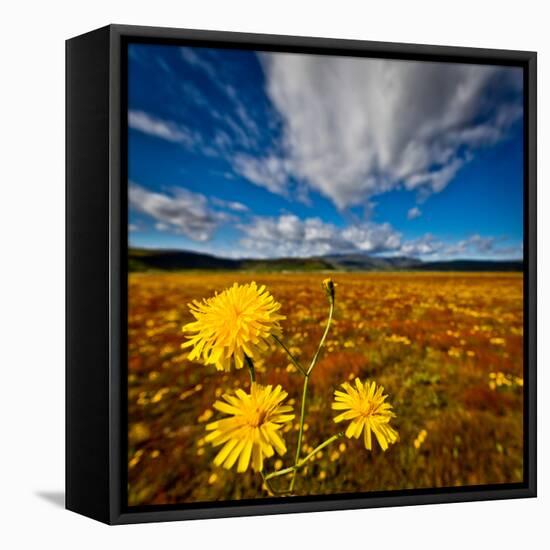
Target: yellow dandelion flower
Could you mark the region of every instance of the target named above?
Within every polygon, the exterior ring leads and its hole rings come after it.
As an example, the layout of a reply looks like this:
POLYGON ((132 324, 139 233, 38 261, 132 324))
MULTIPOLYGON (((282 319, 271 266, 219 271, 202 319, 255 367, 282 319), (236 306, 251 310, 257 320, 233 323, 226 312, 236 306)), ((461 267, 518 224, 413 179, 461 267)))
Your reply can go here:
POLYGON ((233 284, 233 286, 216 295, 201 302, 196 300, 188 306, 196 320, 184 326, 181 331, 190 334, 188 342, 182 344, 182 348, 191 347, 192 349, 188 356, 190 360, 200 359, 207 365, 215 365, 218 370, 229 371, 233 360, 236 368, 243 368, 245 355, 254 360, 259 358, 260 352, 268 348, 268 339, 272 336, 282 336, 279 321, 286 318, 276 312, 281 308, 264 286, 258 287, 255 282, 243 285, 233 284))
POLYGON ((224 394, 223 399, 215 402, 213 407, 219 411, 230 416, 221 420, 209 424, 205 427, 210 433, 206 436, 206 440, 215 446, 224 445, 214 459, 215 464, 230 469, 237 463, 237 472, 245 472, 250 464, 254 470, 258 472, 262 471, 264 458, 268 458, 274 456, 274 450, 281 456, 285 454, 287 449, 284 441, 279 432, 284 425, 293 420, 292 407, 281 404, 288 395, 279 385, 274 388, 270 385, 262 386, 253 382, 249 395, 239 388, 234 395, 224 394))
POLYGON ((373 431, 380 446, 384 451, 398 439, 398 432, 389 425, 391 418, 395 417, 390 404, 385 402, 387 395, 383 395, 384 388, 380 385, 377 389, 375 382, 366 381, 364 385, 358 378, 355 378, 355 387, 346 382, 341 385, 344 391, 335 390, 335 400, 332 405, 332 409, 346 411, 333 418, 336 423, 346 420, 351 420, 345 432, 347 438, 358 438, 363 431, 364 437, 364 444, 367 450, 372 450, 372 433, 373 431))

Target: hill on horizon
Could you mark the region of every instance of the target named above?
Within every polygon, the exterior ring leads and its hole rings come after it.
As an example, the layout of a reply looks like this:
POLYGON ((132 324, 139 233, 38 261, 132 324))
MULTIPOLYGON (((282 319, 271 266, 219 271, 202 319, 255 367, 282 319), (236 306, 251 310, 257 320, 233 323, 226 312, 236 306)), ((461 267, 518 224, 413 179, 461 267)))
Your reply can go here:
POLYGON ((303 258, 231 259, 197 252, 180 250, 163 250, 128 248, 128 268, 130 272, 200 270, 240 270, 281 272, 282 271, 491 271, 522 272, 523 268, 523 260, 482 260, 462 259, 426 262, 416 258, 402 257, 378 257, 360 254, 336 254, 303 258))

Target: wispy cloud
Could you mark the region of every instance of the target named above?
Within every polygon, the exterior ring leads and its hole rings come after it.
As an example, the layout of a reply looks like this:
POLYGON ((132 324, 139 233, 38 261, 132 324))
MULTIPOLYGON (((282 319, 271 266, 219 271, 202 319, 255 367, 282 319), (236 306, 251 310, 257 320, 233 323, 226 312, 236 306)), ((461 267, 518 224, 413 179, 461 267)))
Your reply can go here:
POLYGON ((236 166, 255 166, 245 176, 258 185, 260 180, 274 193, 284 194, 283 180, 287 183, 293 178, 328 197, 340 208, 363 202, 366 198, 401 186, 428 194, 442 191, 479 147, 492 144, 504 138, 509 128, 522 114, 521 102, 522 82, 520 69, 454 64, 266 53, 261 58, 267 81, 267 94, 284 123, 281 144, 285 157, 279 160, 275 184, 272 177, 273 169, 258 166, 273 164, 273 156, 242 158, 236 166))
POLYGON ((155 221, 155 228, 160 231, 173 231, 184 235, 192 240, 202 242, 209 241, 220 224, 230 219, 227 214, 212 209, 206 196, 199 193, 194 193, 182 188, 174 188, 170 194, 152 191, 130 181, 129 188, 129 206, 135 211, 147 215, 155 221))
POLYGON ((205 58, 205 56, 200 54, 201 49, 190 47, 180 47, 180 53, 183 60, 187 63, 201 70, 213 81, 217 81, 219 78, 219 71, 216 66, 205 58))
POLYGON ((128 124, 130 128, 152 136, 172 142, 179 143, 189 146, 194 145, 197 139, 196 135, 187 128, 172 121, 165 120, 143 111, 135 110, 129 110, 128 115, 128 124))
POLYGON ((235 171, 256 185, 264 188, 275 194, 283 195, 287 195, 288 191, 288 167, 286 161, 274 155, 261 159, 246 155, 238 154, 233 158, 233 164, 235 171))
POLYGON ((521 258, 523 255, 523 249, 521 245, 505 245, 507 239, 503 237, 497 238, 491 236, 483 237, 478 234, 474 234, 464 239, 452 242, 445 242, 429 233, 419 238, 403 242, 399 250, 400 255, 418 257, 429 259, 476 258, 521 258))
POLYGON ((256 120, 250 114, 245 102, 242 97, 242 91, 238 90, 231 81, 221 62, 208 56, 208 51, 212 57, 213 52, 199 48, 183 47, 179 49, 183 60, 188 64, 203 73, 232 108, 223 113, 213 107, 203 94, 187 83, 185 87, 190 90, 190 98, 198 105, 205 108, 211 116, 224 126, 231 135, 233 142, 223 144, 227 147, 220 148, 226 153, 230 153, 230 148, 226 145, 230 145, 234 148, 243 148, 247 150, 255 149, 261 133, 256 120))
POLYGON ((417 207, 413 207, 408 210, 407 215, 407 219, 409 220, 413 220, 420 217, 422 214, 421 210, 417 207))
POLYGON ((230 210, 236 212, 248 212, 249 208, 245 205, 239 202, 235 201, 229 201, 223 200, 212 196, 211 200, 212 204, 221 208, 230 210))

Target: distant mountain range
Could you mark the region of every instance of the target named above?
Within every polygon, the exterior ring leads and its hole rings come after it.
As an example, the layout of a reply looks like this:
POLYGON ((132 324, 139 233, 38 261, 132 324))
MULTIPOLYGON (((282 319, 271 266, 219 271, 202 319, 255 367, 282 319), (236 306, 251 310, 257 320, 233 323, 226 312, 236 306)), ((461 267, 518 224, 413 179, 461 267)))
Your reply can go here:
POLYGON ((196 252, 175 250, 158 250, 129 248, 129 270, 135 272, 150 271, 211 270, 285 271, 492 271, 521 272, 523 268, 523 261, 500 261, 459 259, 455 260, 427 262, 415 258, 403 257, 377 257, 360 254, 337 254, 324 256, 303 258, 247 259, 229 259, 196 252))

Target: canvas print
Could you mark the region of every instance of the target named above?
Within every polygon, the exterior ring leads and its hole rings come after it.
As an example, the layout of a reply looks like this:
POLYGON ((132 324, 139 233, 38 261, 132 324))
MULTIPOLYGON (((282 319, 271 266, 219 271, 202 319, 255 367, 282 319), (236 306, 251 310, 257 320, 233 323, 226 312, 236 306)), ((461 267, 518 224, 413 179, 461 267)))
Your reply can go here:
POLYGON ((523 74, 519 67, 231 49, 130 42, 127 52, 128 240, 127 497, 129 507, 382 493, 414 490, 512 484, 523 482, 524 321, 523 296, 524 99, 523 74))

